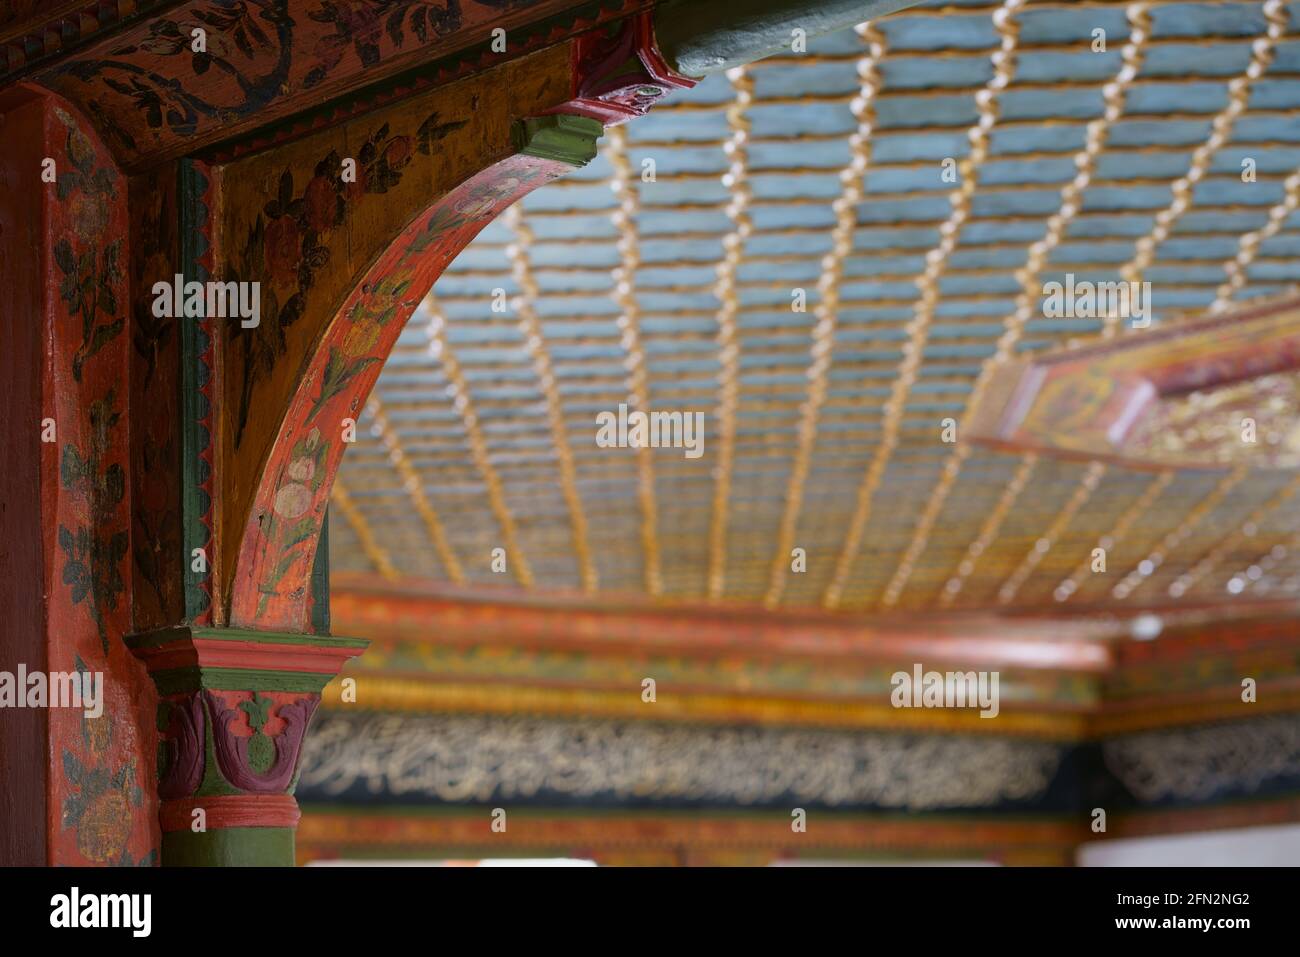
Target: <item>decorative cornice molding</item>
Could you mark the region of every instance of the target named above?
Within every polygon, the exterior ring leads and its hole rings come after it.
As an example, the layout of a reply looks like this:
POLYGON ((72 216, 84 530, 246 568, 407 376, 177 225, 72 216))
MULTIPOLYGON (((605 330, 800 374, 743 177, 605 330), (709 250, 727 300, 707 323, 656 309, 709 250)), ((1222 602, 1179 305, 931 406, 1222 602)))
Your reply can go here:
MULTIPOLYGON (((235 140, 205 148, 199 155, 211 163, 227 163, 244 156, 294 140, 409 97, 501 65, 500 55, 492 52, 490 41, 485 41, 400 74, 383 82, 342 96, 318 108, 305 110, 282 122, 250 133, 235 140)), ((518 27, 511 31, 511 48, 521 55, 536 53, 586 31, 590 31, 646 8, 648 0, 597 0, 550 18, 518 27)))
POLYGON ((179 0, 95 0, 95 2, 84 2, 72 11, 65 12, 40 24, 26 27, 19 34, 10 36, 0 42, 0 86, 30 68, 141 18, 178 4, 179 0))
POLYGON ((384 808, 381 813, 308 804, 298 831, 299 861, 342 856, 410 856, 461 848, 543 848, 599 856, 605 852, 631 848, 766 849, 773 857, 805 857, 811 850, 833 848, 871 853, 924 849, 951 853, 996 854, 1009 849, 1070 848, 1086 837, 1086 829, 1064 819, 946 817, 926 820, 881 814, 821 813, 806 834, 792 835, 789 815, 777 812, 729 812, 725 814, 583 810, 581 816, 553 810, 514 810, 507 832, 493 833, 490 817, 479 809, 450 809, 433 814, 416 808, 384 808))
POLYGON ((349 659, 361 653, 369 643, 363 639, 218 628, 180 626, 127 636, 126 645, 144 662, 163 695, 206 688, 261 690, 276 689, 319 692, 349 659))
MULTIPOLYGON (((712 692, 660 693, 651 716, 636 684, 623 691, 606 688, 560 687, 502 681, 426 680, 354 673, 358 698, 367 708, 404 713, 458 713, 563 717, 654 720, 677 723, 738 723, 774 726, 995 735, 1065 741, 1085 738, 1088 726, 1087 715, 1080 712, 1028 708, 1017 711, 1005 701, 996 720, 983 719, 975 709, 892 708, 884 695, 879 703, 869 704, 856 699, 820 700, 804 697, 712 692)), ((331 684, 323 693, 324 710, 336 712, 356 707, 341 701, 338 684, 331 684)))

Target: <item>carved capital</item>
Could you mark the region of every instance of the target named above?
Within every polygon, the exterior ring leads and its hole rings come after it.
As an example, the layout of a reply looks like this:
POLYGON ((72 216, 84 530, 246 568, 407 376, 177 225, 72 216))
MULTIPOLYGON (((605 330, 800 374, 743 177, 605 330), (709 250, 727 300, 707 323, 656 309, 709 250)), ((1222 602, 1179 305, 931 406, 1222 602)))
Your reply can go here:
POLYGON ((127 645, 145 663, 160 694, 158 776, 164 864, 292 864, 292 832, 300 816, 293 794, 303 740, 325 684, 368 644, 365 640, 210 628, 178 627, 129 636, 127 645))
POLYGON ((652 15, 647 11, 581 37, 574 46, 573 79, 573 100, 549 112, 574 114, 598 120, 605 126, 619 125, 635 117, 642 116, 662 97, 673 89, 693 87, 697 81, 677 73, 669 67, 656 46, 652 15))

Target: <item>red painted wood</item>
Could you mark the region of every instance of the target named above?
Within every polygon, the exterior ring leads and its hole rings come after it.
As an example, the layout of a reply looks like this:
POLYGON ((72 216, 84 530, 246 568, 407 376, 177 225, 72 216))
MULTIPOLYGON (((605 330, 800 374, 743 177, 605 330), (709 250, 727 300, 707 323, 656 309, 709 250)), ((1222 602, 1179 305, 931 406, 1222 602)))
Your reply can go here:
MULTIPOLYGON (((32 187, 33 173, 39 169, 44 112, 39 102, 25 96, 12 94, 0 99, 0 136, 7 145, 0 153, 0 285, 6 305, 0 312, 0 449, 4 449, 4 467, 0 469, 0 620, 5 638, 0 642, 0 669, 14 674, 20 662, 30 669, 45 669, 43 582, 44 561, 39 477, 41 456, 40 425, 42 418, 40 387, 42 340, 41 192, 32 187)), ((39 865, 46 862, 46 830, 32 823, 44 820, 46 797, 46 714, 35 709, 0 709, 0 764, 5 779, 0 790, 0 866, 39 865)))
POLYGON ((1082 672, 1105 672, 1113 661, 1106 629, 1092 622, 1029 622, 970 615, 930 621, 865 621, 844 616, 741 612, 714 608, 653 608, 625 603, 595 607, 581 600, 542 602, 515 601, 484 588, 477 601, 431 592, 421 595, 384 586, 350 586, 351 578, 336 581, 331 593, 332 617, 339 632, 376 638, 425 635, 447 645, 501 645, 534 649, 567 649, 605 653, 653 653, 700 657, 740 654, 757 659, 792 659, 947 662, 1082 672))
POLYGON ((335 675, 345 662, 357 654, 356 648, 331 649, 327 648, 304 649, 300 646, 274 646, 265 644, 193 637, 156 648, 136 652, 151 672, 198 665, 211 668, 237 668, 335 675))
MULTIPOLYGON (((44 820, 47 864, 64 865, 150 863, 158 844, 154 787, 154 691, 145 671, 121 642, 131 623, 128 336, 126 332, 128 240, 126 183, 89 127, 69 105, 36 89, 12 93, 25 115, 16 132, 6 132, 6 195, 19 194, 28 234, 0 237, 7 251, 5 280, 21 268, 15 284, 22 291, 14 320, 34 328, 41 350, 35 366, 17 379, 28 396, 37 383, 40 418, 31 419, 30 408, 5 427, 19 430, 12 447, 25 450, 5 467, 28 492, 12 507, 31 510, 23 529, 4 542, 30 565, 14 579, 26 593, 14 596, 35 609, 45 602, 44 622, 27 619, 45 657, 29 663, 53 672, 83 672, 103 675, 103 714, 87 717, 83 709, 53 708, 43 711, 44 813, 17 819, 26 827, 44 820), (35 458, 27 429, 39 433, 44 417, 55 420, 56 441, 39 444, 35 458), (41 182, 42 161, 53 159, 58 181, 41 182)), ((33 347, 23 332, 19 353, 30 363, 33 347)), ((5 633, 10 635, 13 621, 5 617, 5 633)), ((18 610, 18 620, 38 613, 18 610)))
POLYGON ((268 460, 242 540, 233 580, 229 621, 232 626, 291 632, 309 632, 310 572, 330 489, 342 457, 341 422, 358 416, 402 328, 447 265, 496 215, 535 188, 571 170, 566 163, 520 154, 504 159, 465 181, 415 218, 362 278, 333 320, 306 369, 268 460))
POLYGON ((189 830, 192 824, 192 811, 197 808, 203 809, 206 816, 205 824, 209 830, 243 827, 296 827, 302 815, 294 797, 290 795, 272 794, 242 794, 238 795, 210 795, 166 802, 160 814, 161 829, 165 832, 189 830))

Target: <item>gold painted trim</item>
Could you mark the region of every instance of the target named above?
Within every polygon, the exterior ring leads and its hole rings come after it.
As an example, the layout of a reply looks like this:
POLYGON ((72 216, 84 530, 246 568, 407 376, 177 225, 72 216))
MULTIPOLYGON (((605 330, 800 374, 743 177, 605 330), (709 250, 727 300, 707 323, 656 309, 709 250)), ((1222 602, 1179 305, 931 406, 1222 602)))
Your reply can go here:
POLYGON ((1083 736, 1087 716, 1077 713, 1013 712, 1004 706, 997 718, 981 718, 975 709, 895 709, 887 705, 718 694, 661 695, 655 703, 642 702, 639 687, 621 691, 527 687, 351 675, 356 681, 356 702, 342 702, 338 678, 327 686, 321 698, 325 709, 361 708, 382 711, 525 714, 554 716, 790 725, 898 731, 958 732, 1022 736, 1060 740, 1077 740, 1083 736))

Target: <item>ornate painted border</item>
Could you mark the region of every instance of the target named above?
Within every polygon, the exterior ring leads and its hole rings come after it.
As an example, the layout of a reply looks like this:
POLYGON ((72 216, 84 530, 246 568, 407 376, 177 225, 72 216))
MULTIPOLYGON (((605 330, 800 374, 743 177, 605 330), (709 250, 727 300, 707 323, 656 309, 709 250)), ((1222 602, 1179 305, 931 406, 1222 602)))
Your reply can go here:
POLYGON ((99 34, 124 26, 177 3, 177 0, 98 0, 81 6, 75 13, 51 20, 21 35, 0 43, 0 84, 11 81, 28 69, 95 38, 99 34))
POLYGON ((520 809, 510 814, 507 831, 494 834, 486 809, 357 809, 307 803, 297 834, 299 862, 340 857, 427 857, 433 854, 470 850, 505 855, 542 850, 597 856, 622 849, 766 850, 774 857, 812 856, 827 849, 881 854, 922 851, 960 853, 998 858, 1015 850, 1065 858, 1088 833, 1083 826, 1062 818, 1023 817, 1015 819, 946 815, 921 820, 908 816, 823 813, 811 817, 807 833, 793 834, 788 814, 745 812, 730 813, 664 812, 627 813, 586 809, 570 812, 520 809))
MULTIPOLYGON (((418 93, 502 64, 501 54, 492 52, 489 41, 462 49, 448 56, 397 75, 379 84, 344 96, 313 110, 305 110, 269 129, 255 131, 241 138, 200 151, 197 155, 213 164, 228 163, 240 157, 291 141, 418 93)), ((536 52, 619 19, 653 7, 649 0, 601 0, 513 30, 511 37, 512 49, 519 57, 536 52)))
MULTIPOLYGON (((203 625, 213 622, 212 564, 217 556, 214 545, 213 452, 213 417, 216 377, 211 318, 187 319, 176 319, 180 328, 181 360, 180 390, 181 426, 182 524, 185 612, 186 619, 203 625), (203 549, 206 556, 206 573, 193 571, 193 550, 203 549)), ((207 282, 213 269, 214 188, 211 168, 201 162, 187 159, 179 160, 180 270, 186 281, 207 282)))

